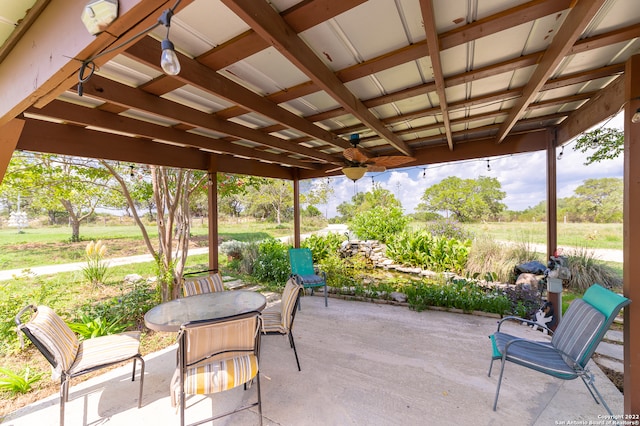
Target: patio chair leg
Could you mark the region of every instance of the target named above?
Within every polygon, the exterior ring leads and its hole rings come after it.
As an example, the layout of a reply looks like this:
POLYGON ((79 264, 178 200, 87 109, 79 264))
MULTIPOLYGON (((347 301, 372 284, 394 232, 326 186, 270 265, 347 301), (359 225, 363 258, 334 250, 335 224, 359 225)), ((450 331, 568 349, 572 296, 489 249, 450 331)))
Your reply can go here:
POLYGON ((68 381, 67 376, 63 374, 61 379, 60 398, 60 416, 59 423, 60 421, 60 426, 64 426, 65 416, 65 404, 68 399, 68 381))
POLYGON ((144 383, 144 376, 145 364, 144 360, 141 356, 138 358, 134 358, 134 367, 133 372, 132 381, 134 381, 135 373, 136 360, 140 360, 141 367, 140 370, 140 380, 139 399, 138 408, 141 408, 142 404, 143 389, 144 383))
POLYGON ((607 411, 609 415, 613 416, 613 414, 602 396, 595 385, 594 381, 594 377, 591 373, 588 382, 584 376, 580 375, 583 382, 596 402, 596 403, 600 404, 601 401, 602 404, 607 411), (597 399, 593 392, 593 391, 597 394, 597 399))
POLYGON ((294 353, 299 371, 301 371, 301 369, 297 353, 292 332, 290 330, 289 334, 289 338, 290 344, 294 351, 294 353))
POLYGON ((258 398, 258 411, 260 422, 259 424, 262 426, 263 422, 262 417, 261 394, 260 389, 260 375, 259 370, 256 375, 256 379, 258 398))
POLYGON ((324 289, 325 306, 326 307, 328 307, 328 295, 327 286, 325 282, 324 289))
POLYGON ((506 362, 507 361, 503 358, 501 362, 501 368, 495 396, 495 398, 493 407, 493 411, 496 411, 500 388, 501 386, 501 382, 503 377, 504 367, 506 362))
POLYGON ((495 359, 493 357, 491 360, 490 367, 488 371, 488 377, 491 377, 491 375, 493 363, 495 359))

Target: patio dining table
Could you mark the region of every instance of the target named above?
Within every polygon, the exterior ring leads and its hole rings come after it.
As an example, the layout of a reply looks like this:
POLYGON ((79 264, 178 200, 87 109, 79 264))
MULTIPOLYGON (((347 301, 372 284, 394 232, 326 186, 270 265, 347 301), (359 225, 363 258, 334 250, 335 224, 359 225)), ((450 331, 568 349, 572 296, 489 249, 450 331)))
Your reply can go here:
POLYGON ((208 293, 176 299, 156 306, 148 311, 144 316, 145 324, 148 328, 156 331, 175 332, 179 331, 181 325, 188 322, 204 320, 213 320, 255 311, 262 311, 266 305, 266 297, 258 292, 242 290, 233 290, 218 292, 208 293))

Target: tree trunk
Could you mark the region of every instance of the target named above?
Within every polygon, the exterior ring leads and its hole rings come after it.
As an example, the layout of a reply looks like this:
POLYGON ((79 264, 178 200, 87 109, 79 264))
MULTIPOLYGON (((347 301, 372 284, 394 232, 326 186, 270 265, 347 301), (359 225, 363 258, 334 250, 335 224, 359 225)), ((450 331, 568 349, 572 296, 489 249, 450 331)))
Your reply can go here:
POLYGON ((72 205, 70 201, 65 199, 61 199, 62 204, 66 210, 69 216, 69 222, 72 230, 71 241, 76 242, 80 241, 79 233, 80 225, 80 221, 74 210, 72 205))

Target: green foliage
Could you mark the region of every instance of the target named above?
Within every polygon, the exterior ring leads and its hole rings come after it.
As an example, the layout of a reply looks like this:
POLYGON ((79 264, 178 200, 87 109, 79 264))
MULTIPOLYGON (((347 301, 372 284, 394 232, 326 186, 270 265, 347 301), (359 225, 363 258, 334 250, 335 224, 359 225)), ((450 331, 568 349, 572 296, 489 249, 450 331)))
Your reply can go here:
POLYGON ((93 318, 86 314, 80 314, 79 321, 67 323, 73 332, 79 334, 82 339, 87 339, 119 333, 131 326, 131 323, 121 323, 122 318, 117 318, 110 320, 105 319, 101 317, 97 317, 93 318))
POLYGON ((427 223, 425 230, 435 236, 439 236, 456 239, 462 241, 469 239, 472 239, 473 235, 470 231, 462 226, 459 222, 454 219, 448 219, 440 218, 440 219, 427 223))
POLYGON ((100 239, 96 242, 92 241, 87 244, 86 251, 87 265, 82 268, 83 275, 87 280, 95 286, 98 284, 103 283, 108 273, 108 263, 103 260, 106 253, 106 246, 100 239))
POLYGON ((331 252, 319 262, 319 268, 327 274, 327 285, 338 289, 345 288, 350 288, 358 285, 362 278, 363 273, 369 267, 366 260, 363 256, 358 255, 347 258, 341 258, 337 252, 331 252))
POLYGON ((43 304, 46 300, 49 305, 54 301, 58 294, 52 294, 52 290, 50 286, 44 283, 41 277, 25 271, 25 274, 18 279, 6 282, 0 282, 0 353, 5 354, 10 354, 18 351, 20 347, 16 332, 15 317, 21 309, 30 304, 38 305, 43 304))
POLYGON ((118 297, 113 297, 98 303, 88 301, 77 309, 77 323, 79 328, 78 333, 84 336, 91 335, 96 330, 97 335, 112 334, 133 327, 140 329, 144 326, 144 314, 153 307, 160 303, 160 294, 143 281, 133 282, 129 288, 123 286, 120 290, 122 294, 118 297))
POLYGON ((508 314, 511 310, 511 303, 509 298, 496 289, 489 289, 481 286, 473 282, 464 280, 456 280, 447 284, 439 284, 423 281, 413 286, 409 286, 405 288, 405 293, 407 294, 409 306, 415 310, 420 311, 432 306, 440 307, 461 309, 467 312, 476 311, 480 311, 494 313, 501 315, 508 314))
POLYGON ((588 165, 605 160, 617 158, 623 153, 624 145, 624 132, 618 129, 610 128, 599 128, 592 131, 585 133, 578 138, 574 147, 575 151, 586 153, 592 150, 596 150, 592 154, 588 156, 584 164, 588 165))
POLYGON ((326 258, 329 254, 337 252, 341 244, 346 238, 344 235, 337 233, 327 233, 325 236, 313 234, 302 241, 301 246, 304 248, 309 248, 311 251, 313 256, 314 262, 318 262, 326 258))
POLYGON ((19 372, 16 372, 7 368, 0 367, 0 391, 4 391, 13 394, 23 394, 29 392, 33 384, 40 380, 43 374, 40 372, 34 372, 28 367, 27 367, 19 372))
POLYGON ((290 273, 290 266, 288 256, 288 246, 276 239, 267 239, 259 244, 258 249, 258 253, 254 263, 253 272, 253 277, 259 281, 269 283, 276 286, 284 287, 290 273))
POLYGON ((425 211, 434 212, 449 211, 458 221, 466 222, 496 218, 505 210, 506 206, 501 202, 506 196, 505 192, 501 191, 501 186, 497 178, 481 177, 474 179, 462 179, 455 176, 451 176, 444 179, 439 183, 426 189, 422 197, 423 203, 418 205, 417 211, 425 211))
POLYGON ((349 227, 359 238, 367 240, 378 240, 384 243, 392 239, 394 235, 403 231, 408 224, 409 218, 403 215, 402 210, 398 207, 392 206, 386 207, 380 206, 376 206, 368 210, 359 213, 349 222, 349 227))
POLYGON ((454 238, 448 238, 441 236, 434 236, 430 233, 425 231, 420 231, 409 233, 405 232, 397 235, 395 238, 387 243, 387 249, 386 253, 388 257, 397 262, 402 264, 440 272, 448 271, 461 273, 463 270, 467 261, 471 244, 471 240, 460 241, 454 238))
POLYGON ((623 218, 623 179, 619 178, 602 178, 598 179, 586 179, 574 192, 575 196, 564 199, 559 209, 562 215, 567 217, 574 222, 609 223, 622 222, 623 218))
POLYGON ((344 202, 337 206, 337 210, 341 215, 340 221, 344 222, 350 220, 358 214, 369 210, 376 207, 385 207, 389 208, 393 207, 401 210, 402 206, 400 202, 391 191, 382 188, 379 183, 373 185, 372 191, 366 192, 360 192, 353 196, 350 202, 344 202))

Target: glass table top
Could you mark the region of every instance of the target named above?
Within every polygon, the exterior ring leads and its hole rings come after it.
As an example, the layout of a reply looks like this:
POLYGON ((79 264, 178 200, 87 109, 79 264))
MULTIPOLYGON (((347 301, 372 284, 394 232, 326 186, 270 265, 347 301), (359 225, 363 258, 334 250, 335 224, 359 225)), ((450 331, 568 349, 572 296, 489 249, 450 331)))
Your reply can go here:
POLYGON ((260 293, 251 291, 234 290, 202 294, 173 300, 154 307, 145 314, 145 325, 150 329, 157 331, 177 332, 183 323, 193 321, 223 318, 229 316, 255 311, 262 311, 266 305, 266 298, 260 293))

